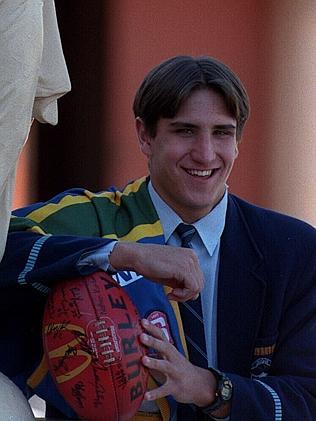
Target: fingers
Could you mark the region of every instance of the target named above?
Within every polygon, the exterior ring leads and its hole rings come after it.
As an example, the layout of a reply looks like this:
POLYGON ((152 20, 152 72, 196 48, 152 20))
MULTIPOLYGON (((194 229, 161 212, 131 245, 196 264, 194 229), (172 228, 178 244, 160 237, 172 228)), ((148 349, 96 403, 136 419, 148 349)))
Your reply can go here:
POLYGON ((163 331, 163 330, 151 323, 146 319, 142 319, 141 321, 142 325, 144 328, 151 336, 150 336, 146 334, 141 334, 141 338, 145 345, 148 346, 152 346, 151 342, 151 338, 156 339, 161 341, 165 341, 168 343, 167 339, 163 331))
POLYGON ((174 299, 178 301, 185 301, 194 298, 202 289, 204 284, 204 280, 197 256, 193 250, 179 247, 174 247, 166 245, 131 243, 122 244, 117 244, 114 248, 111 255, 111 263, 117 270, 123 270, 127 268, 141 274, 148 279, 158 283, 170 286, 173 290, 170 294, 170 299, 174 299))
POLYGON ((193 250, 177 247, 173 247, 165 245, 144 244, 123 242, 118 242, 114 247, 111 256, 111 263, 117 270, 132 269, 151 280, 171 287, 172 291, 168 295, 168 299, 182 302, 197 298, 204 285, 204 278, 200 267, 198 258, 193 250))
POLYGON ((152 358, 147 356, 145 356, 142 358, 142 362, 144 366, 151 370, 155 370, 163 374, 168 373, 169 362, 163 359, 152 358))
POLYGON ((155 400, 168 395, 172 392, 171 391, 169 386, 168 377, 172 368, 169 360, 167 357, 172 347, 169 343, 162 330, 145 319, 143 319, 142 324, 148 333, 142 333, 140 336, 140 341, 146 346, 153 349, 158 353, 157 357, 143 356, 142 361, 143 365, 147 368, 158 381, 163 382, 163 384, 159 387, 146 392, 144 396, 145 400, 155 400), (160 354, 162 358, 158 358, 160 354))
POLYGON ((193 403, 199 406, 206 406, 215 399, 216 380, 213 374, 207 370, 193 365, 171 344, 165 336, 162 330, 145 319, 142 319, 142 325, 146 331, 140 335, 140 340, 145 346, 154 351, 153 356, 147 355, 142 357, 142 363, 151 373, 161 386, 146 392, 145 395, 145 400, 155 400, 165 396, 172 395, 178 402, 187 403, 193 403), (157 357, 154 356, 157 351, 157 357))
POLYGON ((170 395, 170 392, 169 387, 167 382, 161 386, 159 387, 146 392, 144 396, 145 400, 152 401, 170 395))
POLYGON ((139 338, 142 344, 146 346, 149 350, 147 356, 151 356, 155 359, 167 359, 171 358, 173 354, 176 349, 169 342, 162 329, 149 322, 146 318, 141 321, 143 326, 147 332, 141 334, 139 338))
POLYGON ((158 353, 162 354, 166 352, 165 342, 160 339, 157 339, 152 336, 145 334, 147 333, 142 333, 140 336, 140 340, 146 347, 155 349, 158 353))
POLYGON ((189 289, 185 288, 174 288, 171 292, 167 294, 168 299, 180 302, 184 302, 190 300, 195 300, 199 297, 199 293, 197 293, 189 289))
POLYGON ((150 323, 147 319, 143 319, 141 323, 148 333, 142 333, 140 336, 140 341, 146 346, 154 351, 151 356, 147 355, 142 358, 142 362, 145 367, 150 370, 152 375, 162 386, 146 392, 144 398, 147 400, 154 400, 168 395, 170 392, 166 386, 167 382, 166 380, 170 371, 170 362, 165 357, 166 350, 165 347, 169 344, 162 330, 156 326, 150 323))

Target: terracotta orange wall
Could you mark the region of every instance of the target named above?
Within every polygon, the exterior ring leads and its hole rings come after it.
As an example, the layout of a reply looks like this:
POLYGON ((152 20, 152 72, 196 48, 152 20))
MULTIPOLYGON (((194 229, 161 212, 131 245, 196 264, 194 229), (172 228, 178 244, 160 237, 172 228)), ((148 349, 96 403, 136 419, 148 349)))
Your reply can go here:
POLYGON ((267 60, 264 42, 266 24, 264 2, 249 0, 240 1, 176 0, 172 1, 140 0, 127 1, 121 0, 109 1, 107 16, 107 32, 106 55, 107 77, 103 95, 108 99, 104 116, 104 132, 106 137, 111 139, 111 146, 107 145, 107 157, 110 150, 112 160, 107 161, 107 169, 104 175, 105 181, 109 178, 120 186, 137 175, 146 174, 146 163, 138 148, 135 134, 133 116, 131 111, 134 94, 144 75, 155 65, 162 60, 177 54, 202 55, 207 54, 218 58, 233 68, 244 82, 249 92, 253 109, 251 121, 246 130, 239 160, 231 178, 230 185, 232 189, 260 203, 260 193, 265 162, 264 127, 266 118, 263 114, 266 107, 265 94, 267 76, 264 71, 267 60))
MULTIPOLYGON (((111 184, 122 186, 129 180, 147 173, 145 158, 141 155, 137 143, 132 112, 132 104, 135 91, 146 73, 161 60, 177 54, 208 55, 216 57, 232 67, 244 83, 249 93, 252 111, 250 119, 246 127, 238 159, 229 182, 230 190, 256 203, 297 216, 316 225, 316 165, 315 120, 314 116, 316 105, 313 90, 315 74, 316 9, 316 1, 304 0, 297 2, 290 0, 193 0, 108 0, 105 7, 103 33, 104 51, 103 64, 104 72, 100 85, 103 101, 100 127, 103 149, 98 148, 95 153, 100 154, 104 165, 101 169, 102 187, 111 184)), ((21 163, 15 205, 32 200, 28 177, 32 174, 32 182, 36 183, 36 164, 25 156, 21 163)), ((23 155, 37 154, 26 150, 23 155)))
POLYGON ((273 11, 266 34, 266 42, 270 47, 269 67, 271 70, 268 94, 271 106, 268 115, 267 136, 269 140, 269 154, 265 169, 265 183, 264 190, 268 206, 303 219, 316 226, 316 143, 315 139, 316 127, 316 92, 315 88, 316 78, 316 2, 312 0, 302 0, 297 2, 290 0, 284 0, 273 3, 273 11))
POLYGON ((103 131, 110 140, 105 147, 113 159, 104 173, 104 181, 110 179, 120 186, 127 180, 146 173, 146 163, 138 149, 131 110, 134 94, 145 73, 163 59, 177 54, 208 55, 215 56, 232 67, 244 82, 250 97, 252 112, 246 128, 240 154, 229 182, 230 190, 256 203, 296 216, 316 225, 316 168, 315 117, 315 95, 312 88, 315 84, 316 1, 304 0, 297 2, 290 0, 240 0, 194 0, 157 1, 153 0, 112 0, 109 4, 107 15, 107 36, 105 61, 108 71, 103 95, 109 99, 106 105, 103 131))
POLYGON ((20 156, 16 174, 16 179, 14 195, 13 208, 18 208, 24 206, 37 199, 36 193, 37 185, 37 125, 35 121, 32 127, 26 144, 20 156))

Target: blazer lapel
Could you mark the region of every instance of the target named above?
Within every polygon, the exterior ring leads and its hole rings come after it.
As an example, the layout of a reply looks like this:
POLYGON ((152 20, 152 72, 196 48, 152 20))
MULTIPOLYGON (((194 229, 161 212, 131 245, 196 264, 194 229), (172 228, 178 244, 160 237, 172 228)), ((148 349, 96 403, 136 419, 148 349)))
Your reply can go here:
POLYGON ((217 348, 219 369, 229 372, 234 372, 245 376, 249 375, 254 345, 258 330, 264 303, 266 286, 263 268, 263 258, 252 236, 247 223, 235 197, 229 196, 225 228, 221 241, 220 262, 218 284, 217 319, 217 348))

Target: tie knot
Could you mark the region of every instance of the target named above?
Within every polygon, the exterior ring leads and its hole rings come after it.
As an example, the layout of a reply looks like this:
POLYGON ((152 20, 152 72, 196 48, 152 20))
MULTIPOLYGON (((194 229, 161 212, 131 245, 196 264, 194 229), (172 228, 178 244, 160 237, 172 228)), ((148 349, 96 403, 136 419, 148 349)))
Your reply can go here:
POLYGON ((179 236, 181 240, 181 246, 186 248, 190 248, 190 243, 193 237, 196 232, 195 226, 182 223, 181 223, 177 226, 176 231, 179 236))

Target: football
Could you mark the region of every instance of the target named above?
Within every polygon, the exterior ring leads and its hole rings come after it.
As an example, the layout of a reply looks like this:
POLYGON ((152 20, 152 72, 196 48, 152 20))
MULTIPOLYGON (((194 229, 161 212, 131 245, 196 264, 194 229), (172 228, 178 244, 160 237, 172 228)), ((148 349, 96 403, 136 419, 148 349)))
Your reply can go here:
POLYGON ((140 318, 134 305, 125 291, 106 272, 97 272, 90 275, 57 283, 49 294, 43 317, 43 339, 44 351, 50 372, 60 393, 80 418, 90 421, 121 421, 130 420, 138 410, 146 390, 148 375, 147 371, 141 363, 141 357, 147 352, 138 339, 143 330, 140 323, 140 318))

